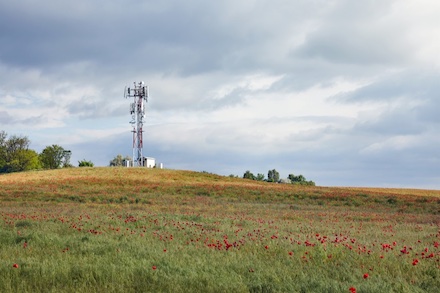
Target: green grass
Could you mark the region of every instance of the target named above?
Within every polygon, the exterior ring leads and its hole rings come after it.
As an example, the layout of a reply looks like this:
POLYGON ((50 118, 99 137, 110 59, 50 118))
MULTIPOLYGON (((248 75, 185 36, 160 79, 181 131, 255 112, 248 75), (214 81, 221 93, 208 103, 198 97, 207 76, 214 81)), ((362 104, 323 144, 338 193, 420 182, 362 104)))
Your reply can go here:
POLYGON ((347 292, 354 286, 358 292, 436 292, 440 286, 440 240, 439 191, 365 188, 333 188, 264 183, 197 172, 131 168, 77 168, 50 171, 0 175, 0 292, 254 292, 347 292))

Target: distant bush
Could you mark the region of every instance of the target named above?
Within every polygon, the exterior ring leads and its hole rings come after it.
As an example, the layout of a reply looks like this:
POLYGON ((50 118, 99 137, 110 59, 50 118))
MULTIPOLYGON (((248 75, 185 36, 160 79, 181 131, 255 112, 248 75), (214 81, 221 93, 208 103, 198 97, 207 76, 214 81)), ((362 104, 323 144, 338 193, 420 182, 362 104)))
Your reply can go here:
POLYGON ((115 158, 110 161, 109 166, 113 166, 116 167, 121 166, 125 166, 126 162, 132 160, 131 157, 127 156, 123 157, 122 155, 118 154, 115 158))
POLYGON ((246 179, 255 180, 256 178, 253 173, 252 173, 248 170, 244 173, 243 178, 244 179, 246 179))
POLYGON ((89 161, 86 161, 84 158, 82 161, 78 161, 79 167, 94 167, 94 166, 93 162, 89 161))
POLYGON ((300 185, 315 186, 315 182, 311 181, 307 181, 305 177, 302 175, 295 176, 294 174, 289 174, 288 177, 292 184, 300 185))

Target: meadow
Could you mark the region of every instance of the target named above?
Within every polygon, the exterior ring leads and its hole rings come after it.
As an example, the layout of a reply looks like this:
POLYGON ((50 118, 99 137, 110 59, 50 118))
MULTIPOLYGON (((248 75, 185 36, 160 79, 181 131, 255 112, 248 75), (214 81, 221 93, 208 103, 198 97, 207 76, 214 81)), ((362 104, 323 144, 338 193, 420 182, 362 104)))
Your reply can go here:
POLYGON ((431 190, 302 186, 261 182, 188 171, 132 168, 73 168, 0 175, 0 292, 366 292, 438 292, 440 284, 440 191, 431 190))

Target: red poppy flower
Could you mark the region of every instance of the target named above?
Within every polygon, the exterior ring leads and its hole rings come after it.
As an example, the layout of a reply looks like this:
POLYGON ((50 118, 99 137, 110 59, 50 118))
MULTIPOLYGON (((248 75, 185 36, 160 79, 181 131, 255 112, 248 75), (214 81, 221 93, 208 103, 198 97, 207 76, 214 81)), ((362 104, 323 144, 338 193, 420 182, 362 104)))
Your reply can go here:
POLYGON ((369 276, 368 272, 367 274, 366 272, 363 276, 364 279, 367 279, 369 276))
POLYGON ((350 287, 349 290, 351 293, 356 293, 356 288, 354 287, 350 287))
POLYGON ((152 269, 155 270, 158 268, 156 266, 152 266, 152 269))
POLYGON ((18 264, 14 263, 13 266, 13 268, 18 268, 20 266, 18 264))

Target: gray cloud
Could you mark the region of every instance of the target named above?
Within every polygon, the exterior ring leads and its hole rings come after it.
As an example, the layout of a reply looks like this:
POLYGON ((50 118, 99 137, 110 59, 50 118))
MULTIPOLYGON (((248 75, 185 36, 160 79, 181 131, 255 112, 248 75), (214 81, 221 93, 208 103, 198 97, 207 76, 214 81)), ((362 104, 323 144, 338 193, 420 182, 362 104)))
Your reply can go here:
POLYGON ((381 1, 380 4, 376 1, 364 1, 360 2, 346 1, 339 1, 335 6, 333 11, 322 19, 320 25, 317 29, 306 36, 304 44, 303 44, 291 53, 308 58, 321 58, 328 61, 338 63, 345 63, 370 66, 375 64, 386 65, 393 65, 406 63, 410 55, 412 49, 410 43, 405 41, 404 36, 396 33, 401 25, 389 19, 387 14, 391 12, 393 1, 381 1))
POLYGON ((354 91, 338 95, 334 98, 339 99, 343 102, 357 102, 384 101, 399 98, 407 98, 416 101, 436 101, 440 87, 437 81, 440 76, 439 72, 435 71, 419 70, 415 69, 409 70, 405 70, 401 72, 381 75, 379 80, 374 80, 373 82, 354 91))
POLYGON ((5 111, 0 111, 0 123, 5 124, 13 124, 15 119, 5 111))
POLYGON ((46 117, 43 115, 32 115, 25 118, 14 116, 5 111, 0 111, 0 123, 3 125, 14 125, 18 124, 25 125, 31 125, 43 123, 46 123, 47 121, 46 117))
POLYGON ((413 109, 395 109, 391 110, 386 110, 382 113, 376 118, 363 121, 359 121, 354 127, 353 131, 368 134, 380 134, 384 136, 393 135, 414 135, 421 134, 427 130, 427 125, 417 120, 416 113, 417 110, 413 109))

